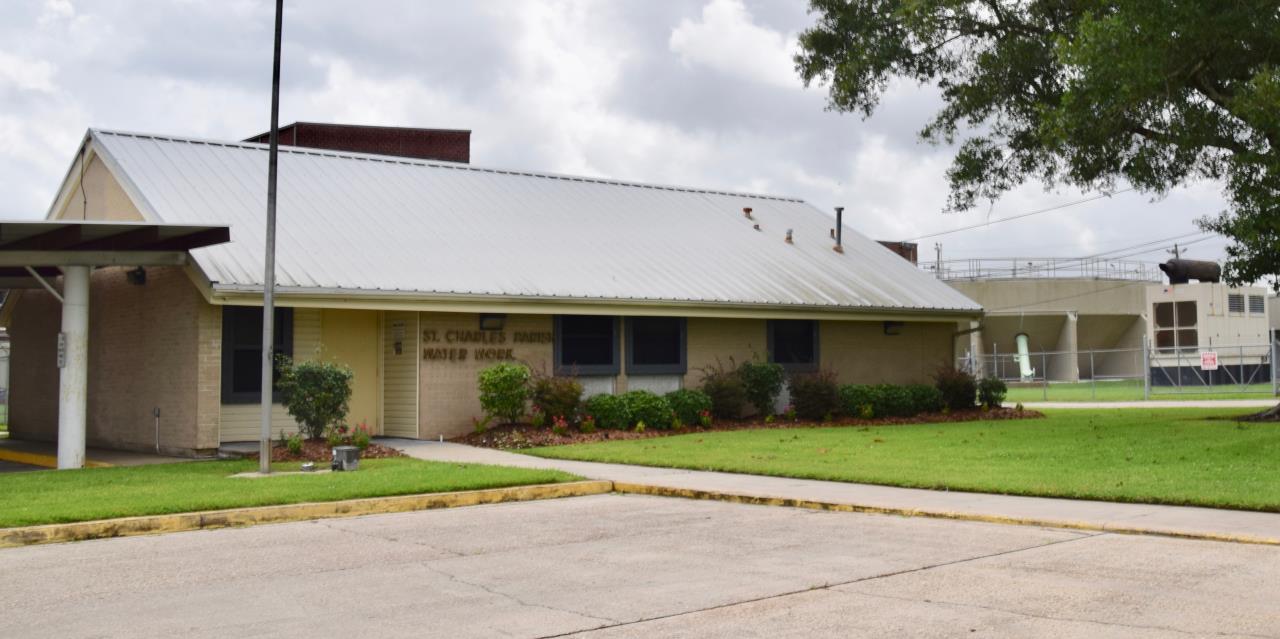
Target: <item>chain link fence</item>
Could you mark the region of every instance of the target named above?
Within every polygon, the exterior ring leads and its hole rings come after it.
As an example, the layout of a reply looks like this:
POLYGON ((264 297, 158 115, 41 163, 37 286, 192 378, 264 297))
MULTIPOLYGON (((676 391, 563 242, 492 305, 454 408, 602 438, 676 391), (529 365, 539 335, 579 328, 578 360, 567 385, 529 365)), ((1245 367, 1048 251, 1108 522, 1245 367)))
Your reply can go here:
POLYGON ((998 377, 1010 387, 1008 401, 1134 401, 1148 399, 1204 399, 1259 398, 1280 395, 1280 384, 1276 369, 1280 354, 1280 342, 1206 347, 1179 350, 1150 347, 1083 350, 996 353, 961 357, 956 365, 980 377, 998 377))

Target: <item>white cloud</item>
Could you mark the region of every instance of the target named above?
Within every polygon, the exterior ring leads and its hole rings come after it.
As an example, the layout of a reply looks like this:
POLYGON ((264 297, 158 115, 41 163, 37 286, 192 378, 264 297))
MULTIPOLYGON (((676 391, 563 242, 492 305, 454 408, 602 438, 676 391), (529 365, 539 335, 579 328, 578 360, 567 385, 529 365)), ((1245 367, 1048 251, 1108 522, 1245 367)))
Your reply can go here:
MULTIPOLYGON (((866 119, 824 111, 821 90, 801 90, 790 60, 797 34, 811 18, 799 10, 752 0, 676 0, 664 2, 609 3, 587 0, 455 2, 444 0, 382 0, 380 11, 352 11, 344 0, 311 0, 286 4, 283 119, 473 129, 472 159, 478 164, 803 197, 824 211, 841 204, 852 227, 880 239, 903 239, 1080 199, 1077 192, 1044 193, 1035 183, 1009 194, 988 210, 942 216, 951 150, 916 143, 914 133, 940 104, 936 90, 895 82, 875 117, 866 119)), ((271 8, 264 2, 115 0, 109 3, 79 2, 17 3, 0 28, 0 218, 40 216, 46 208, 88 126, 236 140, 266 129, 268 114, 271 8)), ((1192 221, 1223 206, 1215 184, 1179 189, 1156 203, 1134 193, 939 239, 947 256, 1084 254, 1195 230, 1192 221)), ((1213 257, 1221 243, 1194 244, 1196 257, 1213 257)), ((921 246, 931 255, 933 238, 921 246)))
POLYGON ((47 93, 51 93, 56 89, 54 81, 55 66, 48 61, 31 59, 0 51, 0 90, 9 89, 47 93))
POLYGON ((766 83, 777 87, 800 88, 800 83, 795 73, 792 58, 797 46, 796 38, 757 24, 741 0, 711 0, 702 10, 700 20, 684 19, 672 30, 669 42, 670 50, 678 54, 685 63, 691 65, 702 65, 740 79, 766 83))

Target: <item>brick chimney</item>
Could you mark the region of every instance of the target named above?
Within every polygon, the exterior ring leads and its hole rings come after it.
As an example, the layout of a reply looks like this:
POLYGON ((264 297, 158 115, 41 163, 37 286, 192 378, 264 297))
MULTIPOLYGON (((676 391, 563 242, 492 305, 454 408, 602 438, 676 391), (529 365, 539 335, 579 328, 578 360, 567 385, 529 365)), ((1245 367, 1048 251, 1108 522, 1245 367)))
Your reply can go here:
MULTIPOLYGON (((296 122, 279 128, 279 142, 280 146, 289 146, 373 154, 463 163, 470 163, 469 144, 471 131, 467 130, 432 129, 302 122, 296 122)), ((244 141, 265 144, 269 143, 269 131, 249 138, 244 141)))

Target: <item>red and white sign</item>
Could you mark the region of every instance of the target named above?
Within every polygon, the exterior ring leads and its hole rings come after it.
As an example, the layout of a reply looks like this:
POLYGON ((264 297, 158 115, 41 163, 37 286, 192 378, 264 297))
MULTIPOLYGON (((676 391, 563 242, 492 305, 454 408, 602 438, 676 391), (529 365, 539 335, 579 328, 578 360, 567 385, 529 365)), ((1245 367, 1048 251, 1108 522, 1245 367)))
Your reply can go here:
POLYGON ((1217 351, 1202 351, 1200 355, 1201 360, 1200 367, 1202 370, 1211 371, 1219 369, 1218 356, 1217 351))

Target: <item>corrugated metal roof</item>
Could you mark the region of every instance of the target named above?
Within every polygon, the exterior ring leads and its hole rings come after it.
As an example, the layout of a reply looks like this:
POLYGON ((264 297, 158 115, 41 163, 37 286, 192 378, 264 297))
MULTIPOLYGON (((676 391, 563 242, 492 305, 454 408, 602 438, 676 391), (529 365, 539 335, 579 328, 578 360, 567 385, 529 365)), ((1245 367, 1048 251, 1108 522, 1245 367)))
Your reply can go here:
MULTIPOLYGON (((846 229, 844 254, 832 251, 832 217, 797 199, 640 184, 381 156, 281 148, 279 159, 277 255, 278 285, 287 288, 450 295, 732 304, 772 304, 830 308, 977 311, 979 305, 873 241, 846 229), (794 245, 784 242, 786 230, 793 229, 794 245), (742 207, 752 207, 754 220, 745 218, 742 207)), ((261 287, 267 166, 266 145, 198 140, 91 130, 95 148, 138 201, 143 214, 171 223, 221 223, 231 225, 232 243, 191 251, 197 263, 217 288, 261 287)))

